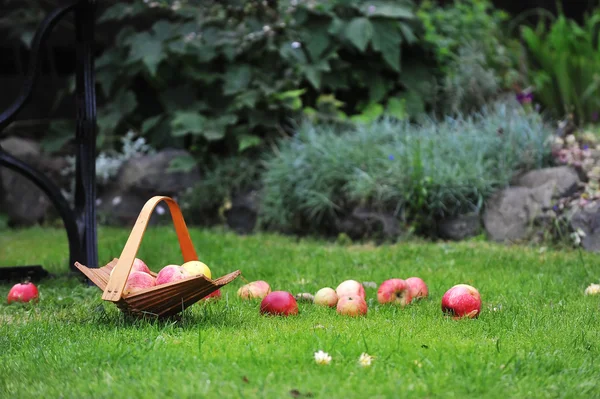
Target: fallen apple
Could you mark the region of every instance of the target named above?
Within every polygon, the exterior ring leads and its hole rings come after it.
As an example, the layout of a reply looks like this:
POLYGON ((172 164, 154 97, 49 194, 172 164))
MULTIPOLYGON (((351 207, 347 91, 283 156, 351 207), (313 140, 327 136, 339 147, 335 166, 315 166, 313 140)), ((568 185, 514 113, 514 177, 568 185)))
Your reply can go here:
POLYGON ((422 279, 418 277, 411 277, 405 280, 409 287, 410 294, 413 299, 425 298, 428 297, 428 287, 422 279))
POLYGON ((365 299, 366 297, 365 291, 363 285, 358 282, 354 280, 346 280, 339 284, 335 291, 339 299, 343 296, 354 296, 358 295, 365 299))
POLYGON ((161 269, 157 275, 156 280, 156 285, 160 285, 172 282, 177 281, 190 277, 190 275, 187 270, 178 265, 167 265, 161 269))
POLYGON ((443 313, 452 316, 456 319, 464 317, 473 318, 477 318, 480 312, 482 303, 480 295, 477 289, 469 285, 463 284, 458 284, 449 289, 442 297, 442 309, 443 313))
POLYGON ((37 302, 39 299, 39 293, 37 287, 33 283, 29 282, 25 282, 16 284, 11 288, 8 294, 7 299, 8 304, 15 302, 28 302, 32 301, 37 302))
POLYGON ((260 307, 260 314, 280 315, 285 316, 298 314, 298 306, 296 300, 289 292, 283 291, 274 291, 265 296, 262 301, 260 307))
POLYGON ((152 287, 156 285, 155 278, 151 275, 147 273, 139 271, 135 271, 130 273, 127 280, 126 285, 123 291, 123 295, 132 294, 152 287))
POLYGON ((193 276, 202 275, 210 279, 211 277, 211 271, 205 263, 198 261, 188 261, 181 266, 187 270, 189 274, 193 276))
POLYGON ((314 299, 314 304, 332 307, 334 307, 338 304, 338 296, 335 290, 329 287, 325 287, 316 292, 314 299))
POLYGON ((221 293, 220 289, 217 289, 217 290, 208 295, 201 299, 206 301, 211 300, 216 300, 221 298, 221 293))
POLYGON ((366 315, 368 310, 366 302, 361 296, 356 295, 354 296, 346 296, 340 297, 337 303, 337 313, 343 315, 355 317, 358 316, 366 315))
POLYGON ((238 289, 237 293, 240 298, 245 299, 252 299, 256 298, 261 299, 266 297, 271 291, 270 285, 266 281, 258 280, 246 284, 238 289))
POLYGON ((408 284, 402 279, 393 278, 395 279, 389 279, 383 282, 379 287, 377 293, 377 299, 380 304, 392 303, 403 307, 409 304, 412 300, 412 298, 408 284))

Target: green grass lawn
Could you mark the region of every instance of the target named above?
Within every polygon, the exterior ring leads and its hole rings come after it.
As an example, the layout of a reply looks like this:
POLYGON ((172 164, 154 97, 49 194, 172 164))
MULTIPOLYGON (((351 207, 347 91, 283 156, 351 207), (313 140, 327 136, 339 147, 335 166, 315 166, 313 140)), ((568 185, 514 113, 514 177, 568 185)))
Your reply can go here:
MULTIPOLYGON (((600 397, 600 296, 583 296, 583 290, 599 276, 597 255, 518 247, 508 247, 481 242, 445 243, 406 243, 390 246, 342 246, 269 235, 242 237, 214 231, 190 230, 200 258, 211 267, 214 278, 240 268, 246 280, 266 279, 275 291, 309 292, 350 279, 380 283, 387 278, 420 276, 429 284, 430 298, 403 309, 376 304, 376 289, 367 288, 368 315, 362 319, 337 316, 335 311, 301 303, 299 316, 285 318, 259 316, 259 302, 241 302, 235 292, 245 281, 238 279, 223 289, 223 297, 219 302, 194 304, 179 321, 134 320, 123 317, 112 303, 102 302, 100 290, 67 278, 67 236, 60 230, 35 228, 19 231, 3 231, 0 235, 0 265, 41 263, 58 277, 39 283, 41 299, 37 305, 0 305, 0 398, 146 398, 150 397, 181 398, 217 397, 222 398, 394 398, 398 397, 525 398, 600 397), (439 304, 444 291, 458 283, 472 284, 480 290, 484 304, 480 319, 457 321, 443 317, 439 304), (320 349, 333 356, 330 365, 316 365, 313 354, 320 349), (362 368, 357 360, 363 351, 375 357, 371 367, 362 368)), ((164 265, 182 261, 172 227, 149 228, 138 254, 156 272, 164 265)), ((100 261, 104 263, 119 255, 128 234, 126 230, 102 228, 99 232, 100 261)), ((10 287, 0 284, 0 297, 5 298, 10 287)))

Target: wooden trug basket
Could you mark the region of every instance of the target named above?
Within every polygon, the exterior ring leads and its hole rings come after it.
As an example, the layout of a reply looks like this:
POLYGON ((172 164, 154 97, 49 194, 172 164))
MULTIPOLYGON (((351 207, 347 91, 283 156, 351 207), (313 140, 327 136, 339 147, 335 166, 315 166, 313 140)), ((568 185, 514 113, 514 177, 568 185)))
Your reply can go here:
MULTIPOLYGON (((194 248, 186 225, 179 207, 173 199, 163 196, 156 196, 148 200, 141 211, 119 258, 114 259, 106 265, 100 268, 89 268, 76 261, 75 266, 103 291, 102 299, 115 303, 117 307, 126 313, 137 315, 154 315, 160 317, 167 317, 182 311, 186 308, 237 278, 242 273, 238 270, 214 280, 208 278, 202 275, 189 277, 181 280, 153 287, 127 295, 122 294, 135 258, 152 213, 157 204, 162 201, 167 202, 178 238, 184 262, 199 260, 194 248)), ((156 273, 152 272, 152 276, 156 277, 156 273)))

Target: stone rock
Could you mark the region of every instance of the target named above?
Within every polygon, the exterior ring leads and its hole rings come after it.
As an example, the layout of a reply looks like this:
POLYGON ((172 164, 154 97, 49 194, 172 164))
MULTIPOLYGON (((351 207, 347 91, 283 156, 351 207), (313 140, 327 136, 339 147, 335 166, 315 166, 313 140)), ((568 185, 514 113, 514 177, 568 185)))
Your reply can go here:
POLYGON ((228 226, 240 234, 249 234, 254 230, 258 216, 259 204, 258 193, 255 189, 235 196, 234 196, 231 202, 231 206, 224 212, 226 220, 228 226))
POLYGON ((570 219, 570 223, 573 230, 581 229, 585 233, 585 237, 581 237, 581 245, 585 250, 593 252, 600 252, 600 203, 594 203, 574 212, 570 219))
POLYGON ((578 173, 571 166, 561 166, 530 171, 519 177, 515 181, 513 185, 531 188, 539 187, 550 182, 555 184, 554 198, 558 198, 570 195, 576 190, 581 182, 578 173))
POLYGON ((358 239, 371 236, 374 234, 381 234, 385 239, 395 238, 399 236, 401 232, 401 228, 397 218, 393 215, 371 210, 364 208, 355 208, 352 213, 337 220, 335 227, 338 233, 343 233, 352 239, 358 239))
POLYGON ((516 241, 526 238, 531 232, 531 228, 534 221, 538 216, 542 215, 547 208, 551 207, 553 197, 556 191, 556 182, 552 181, 548 182, 539 186, 531 188, 523 187, 510 187, 496 193, 487 201, 486 208, 483 215, 483 220, 486 231, 491 239, 495 241, 516 241))
MULTIPOLYGON (((20 174, 5 167, 0 167, 0 181, 2 185, 0 192, 4 193, 0 201, 3 211, 7 213, 11 225, 29 226, 38 223, 46 218, 49 212, 53 208, 51 202, 44 192, 28 179, 20 174)), ((39 144, 31 140, 14 137, 10 137, 1 141, 0 145, 7 152, 43 173, 60 188, 68 188, 69 181, 60 172, 68 166, 66 158, 52 157, 42 154, 39 144)))
POLYGON ((444 220, 439 223, 438 232, 441 237, 452 240, 461 240, 475 236, 481 232, 481 219, 479 214, 475 213, 468 213, 470 214, 460 215, 456 217, 444 220))
POLYGON ((186 151, 175 149, 168 149, 152 154, 138 156, 126 161, 121 167, 117 176, 116 185, 121 191, 126 192, 130 191, 150 195, 166 195, 171 196, 181 192, 185 189, 194 185, 200 179, 198 167, 195 167, 190 171, 185 172, 181 171, 173 172, 167 171, 172 160, 178 157, 191 155, 186 151))
MULTIPOLYGON (((139 156, 126 161, 121 167, 114 182, 105 187, 97 201, 98 207, 98 220, 102 223, 112 225, 130 226, 134 223, 146 201, 156 195, 165 195, 176 199, 177 195, 198 182, 200 178, 199 171, 197 167, 187 172, 179 171, 175 172, 167 171, 171 161, 180 156, 190 156, 185 150, 167 149, 157 153, 139 156)), ((159 204, 153 215, 150 224, 162 222, 169 222, 170 214, 166 205, 159 204), (160 214, 160 209, 164 209, 165 213, 160 214)))

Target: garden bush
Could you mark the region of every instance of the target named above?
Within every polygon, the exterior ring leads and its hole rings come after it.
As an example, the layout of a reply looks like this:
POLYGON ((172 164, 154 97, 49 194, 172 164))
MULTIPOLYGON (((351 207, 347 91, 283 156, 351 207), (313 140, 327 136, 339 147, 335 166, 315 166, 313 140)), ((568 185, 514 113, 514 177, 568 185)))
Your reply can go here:
POLYGON ((263 227, 299 232, 304 231, 335 233, 336 220, 361 207, 392 214, 401 221, 413 225, 417 231, 430 234, 434 231, 436 222, 443 218, 481 209, 484 200, 494 191, 507 185, 516 172, 546 165, 550 158, 549 138, 553 130, 543 124, 538 114, 527 112, 515 101, 497 103, 476 114, 437 121, 430 119, 418 124, 388 119, 357 126, 353 129, 343 131, 335 126, 303 124, 293 139, 280 141, 277 151, 267 159, 262 180, 263 186, 260 220, 263 227))
POLYGON ((527 81, 533 87, 535 99, 555 118, 562 118, 571 114, 577 123, 583 124, 597 121, 600 110, 600 77, 597 72, 600 68, 600 43, 598 36, 600 29, 600 9, 596 9, 591 15, 586 16, 582 25, 560 13, 557 18, 551 17, 549 24, 544 17, 536 27, 523 26, 521 32, 524 44, 527 51, 528 68, 527 81))
POLYGON ((411 1, 308 1, 274 2, 229 0, 225 1, 195 1, 117 3, 99 17, 99 24, 112 24, 120 27, 114 45, 106 49, 96 62, 101 96, 109 100, 99 113, 100 134, 110 143, 112 134, 118 134, 126 127, 137 127, 157 149, 167 145, 184 146, 200 158, 212 153, 233 154, 258 147, 288 133, 289 121, 305 112, 318 119, 328 96, 335 101, 335 118, 347 119, 354 116, 360 120, 370 120, 388 111, 401 119, 423 111, 429 98, 426 58, 419 54, 418 39, 419 24, 411 1))

